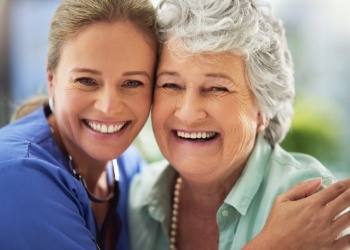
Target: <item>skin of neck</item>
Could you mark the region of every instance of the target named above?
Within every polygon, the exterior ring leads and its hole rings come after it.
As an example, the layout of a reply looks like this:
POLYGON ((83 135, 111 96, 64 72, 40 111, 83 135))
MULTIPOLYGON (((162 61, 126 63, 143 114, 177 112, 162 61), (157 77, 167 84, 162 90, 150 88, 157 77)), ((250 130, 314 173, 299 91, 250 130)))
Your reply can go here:
POLYGON ((229 175, 219 177, 208 180, 203 180, 203 178, 196 178, 184 176, 180 175, 183 179, 182 184, 181 197, 187 200, 183 203, 196 207, 203 209, 203 211, 214 211, 215 214, 224 201, 228 194, 236 183, 242 172, 244 168, 245 164, 243 164, 240 168, 235 170, 229 175))
POLYGON ((68 152, 77 152, 77 150, 70 150, 68 146, 66 146, 59 131, 56 121, 55 115, 51 114, 48 118, 48 122, 51 128, 54 139, 56 143, 62 152, 66 155, 71 155, 73 162, 73 166, 76 172, 80 174, 83 177, 90 192, 98 197, 103 197, 108 195, 109 190, 106 176, 107 174, 106 170, 108 162, 103 162, 92 159, 88 157, 68 152))

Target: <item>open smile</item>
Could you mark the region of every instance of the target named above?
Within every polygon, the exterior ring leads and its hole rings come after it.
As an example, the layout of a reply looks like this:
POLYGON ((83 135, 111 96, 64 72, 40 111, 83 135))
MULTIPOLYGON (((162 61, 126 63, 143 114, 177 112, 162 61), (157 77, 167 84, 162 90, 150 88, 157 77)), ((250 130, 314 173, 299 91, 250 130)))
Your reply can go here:
POLYGON ((175 131, 175 133, 179 138, 189 140, 196 140, 205 141, 214 139, 217 135, 217 133, 215 132, 189 132, 179 131, 175 131))
POLYGON ((116 133, 124 128, 129 122, 125 122, 117 124, 111 124, 99 123, 87 120, 83 120, 86 125, 93 130, 100 133, 105 134, 112 134, 116 133))

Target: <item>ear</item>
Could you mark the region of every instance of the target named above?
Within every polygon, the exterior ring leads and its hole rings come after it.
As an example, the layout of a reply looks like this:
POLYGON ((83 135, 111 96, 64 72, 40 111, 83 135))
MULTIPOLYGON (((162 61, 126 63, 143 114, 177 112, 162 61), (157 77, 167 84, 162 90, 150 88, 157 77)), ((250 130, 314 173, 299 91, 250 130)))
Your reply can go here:
POLYGON ((54 73, 52 69, 47 65, 46 67, 47 79, 47 88, 49 96, 49 97, 53 98, 54 94, 54 86, 55 88, 54 79, 54 73))
POLYGON ((260 111, 258 114, 257 124, 257 128, 256 130, 258 133, 264 131, 267 127, 269 123, 269 118, 265 115, 263 115, 260 111))

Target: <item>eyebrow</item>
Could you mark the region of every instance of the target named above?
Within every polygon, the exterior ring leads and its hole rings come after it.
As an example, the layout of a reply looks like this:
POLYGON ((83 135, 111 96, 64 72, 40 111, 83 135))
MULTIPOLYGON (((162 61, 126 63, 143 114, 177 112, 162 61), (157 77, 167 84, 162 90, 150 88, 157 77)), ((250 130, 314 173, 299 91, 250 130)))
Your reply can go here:
MULTIPOLYGON (((100 71, 86 68, 74 68, 70 73, 78 72, 79 73, 91 73, 97 75, 102 75, 102 71, 101 73, 100 71)), ((147 77, 150 81, 151 80, 151 76, 145 71, 130 71, 123 73, 123 76, 127 76, 140 75, 147 77)))
MULTIPOLYGON (((209 73, 204 75, 206 76, 204 77, 209 78, 219 78, 226 79, 235 84, 237 83, 233 80, 233 79, 226 75, 221 73, 209 73)), ((180 77, 180 74, 176 72, 172 71, 166 71, 159 73, 157 76, 157 78, 163 76, 163 75, 170 76, 175 76, 180 77)))
POLYGON ((90 73, 98 75, 102 75, 102 72, 96 70, 85 68, 74 68, 74 69, 69 72, 72 73, 76 72, 81 73, 90 73))
POLYGON ((147 77, 151 82, 151 76, 145 71, 129 71, 127 72, 126 72, 122 75, 124 76, 128 76, 139 75, 147 77))
POLYGON ((171 76, 180 76, 177 72, 169 71, 164 71, 162 72, 158 74, 157 73, 157 78, 164 75, 171 76))
POLYGON ((212 78, 219 78, 226 79, 235 84, 237 83, 230 77, 224 74, 220 73, 208 73, 210 74, 206 74, 205 77, 212 78))

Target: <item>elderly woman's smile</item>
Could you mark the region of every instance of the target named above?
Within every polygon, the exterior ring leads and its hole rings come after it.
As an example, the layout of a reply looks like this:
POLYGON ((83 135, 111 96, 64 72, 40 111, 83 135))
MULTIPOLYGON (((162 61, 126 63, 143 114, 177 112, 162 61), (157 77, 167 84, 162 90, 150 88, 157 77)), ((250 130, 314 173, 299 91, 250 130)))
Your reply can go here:
POLYGON ((179 138, 187 140, 198 141, 206 141, 211 140, 217 136, 217 133, 213 132, 194 132, 178 131, 174 131, 179 138))

